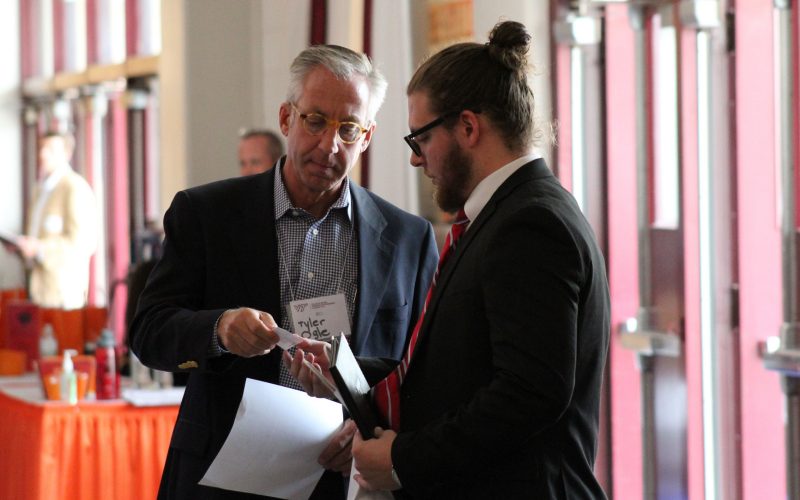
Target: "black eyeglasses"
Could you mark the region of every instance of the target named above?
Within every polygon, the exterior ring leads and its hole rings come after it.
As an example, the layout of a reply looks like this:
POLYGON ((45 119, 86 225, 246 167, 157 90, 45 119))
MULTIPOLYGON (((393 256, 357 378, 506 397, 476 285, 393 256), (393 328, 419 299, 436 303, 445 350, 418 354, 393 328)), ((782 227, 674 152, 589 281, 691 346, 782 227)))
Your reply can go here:
POLYGON ((422 156, 421 148, 414 138, 442 124, 447 119, 458 113, 459 112, 450 112, 440 116, 408 135, 404 137, 405 142, 406 142, 416 156, 422 156))
POLYGON ((307 114, 301 113, 297 108, 294 103, 289 103, 301 119, 303 124, 303 128, 310 134, 316 136, 322 134, 329 127, 333 127, 341 141, 346 144, 353 144, 364 134, 369 130, 354 122, 346 121, 342 122, 328 118, 320 114, 315 113, 307 114))
MULTIPOLYGON (((419 143, 416 142, 415 138, 424 133, 442 124, 446 120, 461 113, 461 111, 452 111, 442 115, 425 125, 408 135, 404 137, 405 142, 406 142, 416 156, 422 156, 422 152, 419 143)), ((470 110, 474 113, 478 114, 482 111, 475 109, 477 110, 470 110)))

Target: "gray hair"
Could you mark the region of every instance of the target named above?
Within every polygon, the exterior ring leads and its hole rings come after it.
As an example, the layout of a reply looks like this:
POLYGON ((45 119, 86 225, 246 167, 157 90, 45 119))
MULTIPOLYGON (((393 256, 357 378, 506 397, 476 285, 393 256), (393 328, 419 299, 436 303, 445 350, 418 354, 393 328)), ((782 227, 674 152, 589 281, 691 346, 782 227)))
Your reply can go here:
POLYGON ((317 66, 323 66, 340 79, 350 79, 356 76, 361 76, 366 78, 369 90, 368 120, 373 121, 384 100, 388 83, 384 77, 372 64, 369 58, 365 55, 337 45, 315 45, 303 50, 294 60, 290 68, 290 81, 287 96, 287 101, 295 103, 300 97, 304 82, 308 74, 317 66))

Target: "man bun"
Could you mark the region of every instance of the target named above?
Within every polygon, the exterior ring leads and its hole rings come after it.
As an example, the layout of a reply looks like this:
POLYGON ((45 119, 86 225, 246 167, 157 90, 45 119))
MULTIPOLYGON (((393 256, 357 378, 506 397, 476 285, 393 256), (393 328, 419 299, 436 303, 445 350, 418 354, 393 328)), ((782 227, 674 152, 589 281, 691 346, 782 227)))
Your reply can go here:
MULTIPOLYGON (((438 115, 458 113, 464 110, 480 111, 482 116, 494 126, 508 149, 519 155, 526 154, 539 134, 534 124, 534 97, 527 78, 528 69, 527 56, 531 37, 521 22, 503 21, 495 25, 490 34, 488 43, 464 42, 446 47, 423 62, 410 80, 406 90, 408 95, 419 92, 428 94, 430 112, 438 115)), ((452 127, 456 120, 444 121, 443 127, 452 127)))
POLYGON ((530 34, 526 31, 525 26, 518 22, 512 21, 504 21, 495 25, 489 36, 489 40, 487 44, 489 53, 492 58, 500 63, 505 67, 513 71, 524 70, 527 66, 527 53, 529 49, 531 38, 530 34))

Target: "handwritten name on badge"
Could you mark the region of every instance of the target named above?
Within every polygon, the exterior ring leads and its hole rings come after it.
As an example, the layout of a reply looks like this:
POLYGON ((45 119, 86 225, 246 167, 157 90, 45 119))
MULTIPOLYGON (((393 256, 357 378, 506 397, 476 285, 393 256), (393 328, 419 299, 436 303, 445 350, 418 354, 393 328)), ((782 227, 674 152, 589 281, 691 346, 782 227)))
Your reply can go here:
POLYGON ((290 309, 295 333, 301 337, 316 340, 328 340, 334 335, 338 335, 341 331, 346 335, 350 335, 350 326, 344 293, 320 297, 303 300, 295 300, 290 303, 290 309))
POLYGON ((299 320, 298 322, 301 328, 299 335, 304 338, 310 338, 316 340, 320 340, 325 339, 331 336, 331 334, 328 330, 324 328, 325 319, 314 319, 309 317, 307 320, 299 320))

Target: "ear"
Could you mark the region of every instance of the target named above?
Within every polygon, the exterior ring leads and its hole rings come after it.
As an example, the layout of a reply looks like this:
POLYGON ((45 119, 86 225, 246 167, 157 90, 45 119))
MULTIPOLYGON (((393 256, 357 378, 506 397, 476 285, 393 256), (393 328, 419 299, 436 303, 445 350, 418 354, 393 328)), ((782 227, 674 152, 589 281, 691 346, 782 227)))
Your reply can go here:
POLYGON ((285 137, 288 137, 288 133, 291 123, 292 108, 287 101, 281 104, 279 111, 279 119, 280 129, 282 133, 285 137))
POLYGON ((481 123, 477 114, 470 110, 465 110, 460 113, 458 120, 459 138, 463 141, 463 145, 469 147, 473 147, 478 143, 482 131, 481 128, 481 123))
POLYGON ((361 152, 363 153, 368 147, 371 141, 374 131, 376 127, 376 122, 372 122, 368 127, 367 133, 366 131, 363 138, 361 145, 361 152))

